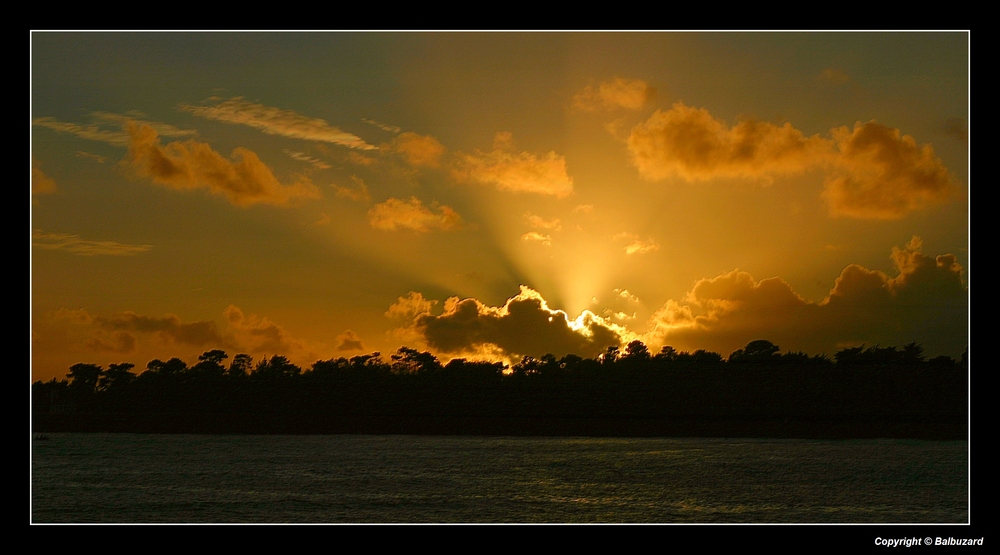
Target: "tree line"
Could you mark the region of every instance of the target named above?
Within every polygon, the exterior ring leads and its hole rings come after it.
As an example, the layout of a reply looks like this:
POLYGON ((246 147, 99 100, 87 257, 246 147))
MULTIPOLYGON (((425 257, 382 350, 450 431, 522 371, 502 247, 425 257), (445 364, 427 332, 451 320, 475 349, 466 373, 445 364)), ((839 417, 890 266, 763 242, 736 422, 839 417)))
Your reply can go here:
POLYGON ((945 355, 927 359, 915 342, 901 347, 864 346, 842 349, 832 357, 785 351, 769 341, 755 340, 725 357, 710 351, 680 352, 667 345, 654 355, 640 340, 608 349, 594 359, 574 355, 529 357, 511 365, 455 358, 444 364, 430 352, 402 347, 385 359, 379 352, 317 361, 305 370, 280 355, 255 360, 243 352, 231 357, 220 349, 205 351, 191 367, 179 358, 151 360, 140 374, 130 362, 103 366, 81 362, 70 367, 66 379, 33 383, 34 424, 50 431, 170 431, 256 433, 529 433, 623 435, 787 435, 853 437, 965 437, 968 355, 957 361, 945 355))

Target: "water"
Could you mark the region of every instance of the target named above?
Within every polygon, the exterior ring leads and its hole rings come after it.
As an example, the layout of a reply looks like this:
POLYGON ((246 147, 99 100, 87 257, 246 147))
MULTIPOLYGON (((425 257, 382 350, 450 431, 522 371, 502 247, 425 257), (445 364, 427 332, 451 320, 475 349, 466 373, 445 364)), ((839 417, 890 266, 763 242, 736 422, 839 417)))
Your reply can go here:
POLYGON ((180 522, 251 523, 375 522, 379 523, 460 522, 837 523, 968 523, 967 442, 884 440, 843 441, 628 438, 538 438, 326 435, 322 436, 254 436, 120 434, 49 434, 49 440, 32 442, 32 522, 134 523, 180 522))

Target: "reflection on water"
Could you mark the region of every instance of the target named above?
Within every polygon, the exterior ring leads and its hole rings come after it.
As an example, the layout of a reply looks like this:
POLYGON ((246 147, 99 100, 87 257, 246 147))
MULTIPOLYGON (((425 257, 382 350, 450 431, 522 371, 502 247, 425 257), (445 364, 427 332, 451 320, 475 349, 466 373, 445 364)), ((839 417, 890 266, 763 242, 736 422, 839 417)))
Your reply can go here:
POLYGON ((254 436, 98 434, 49 434, 50 440, 32 442, 32 517, 34 522, 646 522, 669 523, 710 522, 968 522, 967 442, 880 440, 837 441, 626 438, 538 438, 392 436, 254 436))

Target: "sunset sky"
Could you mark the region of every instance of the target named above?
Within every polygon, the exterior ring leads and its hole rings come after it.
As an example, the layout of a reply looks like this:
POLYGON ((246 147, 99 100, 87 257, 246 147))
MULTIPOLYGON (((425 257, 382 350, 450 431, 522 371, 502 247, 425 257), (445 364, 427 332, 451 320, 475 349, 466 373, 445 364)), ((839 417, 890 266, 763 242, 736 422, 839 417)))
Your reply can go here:
POLYGON ((926 355, 961 356, 968 343, 969 194, 968 189, 969 36, 965 33, 88 33, 38 32, 31 34, 31 105, 32 379, 62 378, 71 364, 133 362, 140 371, 153 358, 181 357, 191 365, 204 350, 286 356, 304 368, 319 359, 393 352, 402 345, 450 357, 513 361, 542 354, 595 356, 610 345, 641 339, 656 353, 663 345, 728 354, 754 339, 769 339, 783 350, 832 355, 845 346, 923 344, 926 355))

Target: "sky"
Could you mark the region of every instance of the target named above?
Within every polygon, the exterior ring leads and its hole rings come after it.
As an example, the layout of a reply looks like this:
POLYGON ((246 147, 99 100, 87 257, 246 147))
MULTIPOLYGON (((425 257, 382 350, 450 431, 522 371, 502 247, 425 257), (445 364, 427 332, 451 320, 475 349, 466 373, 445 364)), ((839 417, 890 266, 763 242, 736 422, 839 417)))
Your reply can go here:
POLYGON ((449 358, 513 361, 545 354, 593 356, 638 338, 650 347, 730 353, 753 340, 768 339, 785 351, 832 355, 846 347, 920 343, 928 356, 962 356, 969 338, 969 35, 963 32, 907 33, 389 33, 115 33, 33 32, 31 36, 31 278, 32 380, 62 378, 73 363, 133 363, 141 371, 151 359, 178 357, 191 364, 211 348, 263 357, 282 354, 306 369, 315 361, 412 347, 449 358))

